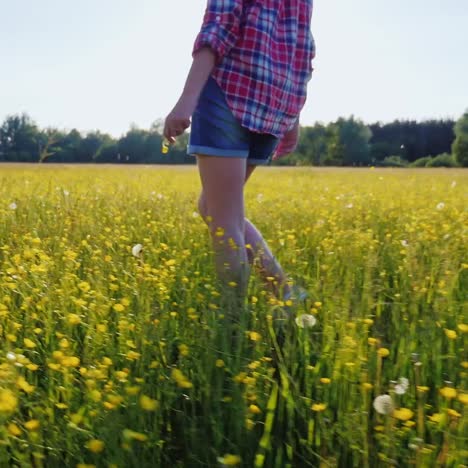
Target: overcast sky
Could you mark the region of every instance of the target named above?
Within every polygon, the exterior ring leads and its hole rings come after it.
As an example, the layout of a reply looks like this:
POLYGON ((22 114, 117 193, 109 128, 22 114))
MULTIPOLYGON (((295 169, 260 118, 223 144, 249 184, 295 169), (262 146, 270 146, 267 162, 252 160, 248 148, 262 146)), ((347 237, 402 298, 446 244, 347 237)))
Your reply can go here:
MULTIPOLYGON (((154 120, 165 116, 178 98, 191 62, 191 49, 202 20, 207 0, 0 0, 0 122, 9 114, 27 112, 41 127, 54 126, 62 129, 99 130, 118 136, 126 132, 132 123, 147 129, 154 120)), ((309 97, 302 114, 302 125, 311 125, 317 121, 328 122, 353 114, 368 123, 378 121, 386 122, 395 119, 458 118, 468 107, 468 0, 315 0, 312 27, 317 46, 314 76, 309 86, 309 97)))

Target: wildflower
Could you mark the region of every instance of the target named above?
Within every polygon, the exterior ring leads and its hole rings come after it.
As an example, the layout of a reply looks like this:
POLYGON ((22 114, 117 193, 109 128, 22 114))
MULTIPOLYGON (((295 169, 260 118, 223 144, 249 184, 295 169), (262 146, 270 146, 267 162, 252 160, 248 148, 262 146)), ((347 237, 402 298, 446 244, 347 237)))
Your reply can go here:
POLYGON ((325 403, 316 403, 311 406, 312 411, 317 412, 321 412, 325 410, 327 406, 325 403))
POLYGON ((8 432, 12 435, 17 437, 21 435, 22 432, 20 428, 14 423, 10 423, 7 427, 8 432))
POLYGON ((33 341, 28 338, 25 338, 24 340, 24 344, 27 348, 31 349, 36 347, 36 345, 33 341))
POLYGON ((221 368, 225 366, 225 364, 223 360, 221 359, 217 359, 215 363, 216 367, 221 368))
POLYGON ((122 432, 123 438, 127 440, 136 440, 142 442, 146 441, 148 438, 145 434, 141 433, 128 429, 124 429, 122 432))
POLYGON ((308 314, 303 314, 297 317, 296 317, 295 321, 298 327, 301 328, 311 328, 316 324, 317 320, 314 315, 308 314))
POLYGON ((143 249, 143 245, 141 244, 137 244, 132 247, 132 255, 138 258, 142 256, 141 255, 143 249))
POLYGON ((445 203, 441 202, 437 204, 436 207, 437 210, 441 210, 444 209, 445 205, 445 203))
POLYGON ((458 395, 458 399, 462 404, 467 405, 468 403, 468 393, 461 393, 458 395))
POLYGON ((70 325, 76 325, 80 323, 81 323, 81 318, 78 314, 72 313, 71 313, 67 315, 67 320, 70 325))
POLYGON ((90 439, 86 444, 86 448, 92 452, 95 453, 99 453, 103 451, 105 445, 103 441, 98 439, 90 439))
POLYGON ((409 381, 407 378, 401 377, 400 377, 397 385, 395 385, 395 393, 399 395, 405 394, 409 387, 409 381))
POLYGON ((331 383, 331 379, 326 377, 322 377, 321 379, 320 377, 320 381, 321 383, 326 385, 331 383))
POLYGON ((392 414, 394 418, 395 418, 402 421, 407 421, 412 418, 414 414, 413 411, 407 408, 401 408, 399 409, 395 409, 392 414))
POLYGON ((443 419, 443 415, 440 413, 434 413, 433 415, 429 416, 429 418, 432 422, 436 423, 440 423, 443 419))
POLYGON ((184 388, 191 388, 194 386, 193 385, 182 372, 178 369, 173 369, 172 373, 171 374, 172 379, 176 382, 179 387, 184 388))
POLYGON ((30 431, 35 431, 40 427, 40 423, 37 419, 33 419, 24 423, 25 428, 29 430, 30 431))
POLYGON ((389 356, 390 353, 388 349, 386 348, 379 348, 377 352, 379 356, 383 358, 389 356))
POLYGON ((226 454, 222 457, 218 457, 217 459, 220 464, 224 467, 225 466, 235 466, 240 465, 241 461, 241 457, 237 455, 230 454, 226 454))
POLYGON ((453 340, 457 338, 457 334, 455 330, 445 329, 444 328, 445 335, 446 335, 448 339, 453 340))
POLYGON ((113 305, 113 310, 117 312, 121 312, 124 311, 125 307, 122 304, 118 303, 113 305))
POLYGON ((417 392, 420 393, 425 393, 429 391, 429 387, 427 386, 417 386, 417 392))
POLYGON ((9 361, 14 361, 12 362, 16 361, 17 357, 16 357, 15 353, 11 352, 8 352, 6 356, 9 361))
POLYGON ((188 356, 189 354, 189 348, 188 346, 184 344, 180 344, 178 347, 179 351, 181 356, 188 356))
POLYGON ((374 386, 370 383, 367 382, 363 383, 362 384, 362 388, 367 391, 371 390, 373 387, 374 386))
POLYGON ((158 408, 159 404, 157 400, 152 399, 149 397, 145 395, 141 395, 139 401, 141 408, 147 411, 154 411, 158 408))
POLYGON ((371 346, 375 346, 373 345, 377 344, 377 339, 372 337, 369 337, 368 340, 368 344, 371 346))
POLYGON ((438 391, 444 397, 448 399, 452 399, 456 397, 457 396, 457 392, 454 388, 450 387, 444 387, 438 391))
POLYGON ((26 393, 31 393, 34 391, 35 387, 29 384, 24 377, 20 376, 17 380, 16 383, 17 387, 22 390, 26 393))
POLYGON ((6 413, 13 412, 17 407, 18 403, 18 399, 13 392, 9 389, 0 389, 0 413, 6 413))
POLYGON ((462 324, 458 324, 457 327, 461 333, 468 333, 468 324, 460 323, 462 324))
POLYGON ((248 409, 249 412, 253 414, 260 414, 261 412, 260 408, 257 405, 251 404, 248 409))
POLYGON ((9 209, 14 210, 18 209, 17 208, 17 204, 14 202, 13 202, 9 205, 9 209))
POLYGON ((251 341, 260 341, 262 337, 258 332, 252 331, 250 332, 249 333, 249 337, 251 341))
POLYGON ((455 418, 457 418, 461 416, 461 414, 455 410, 450 408, 447 409, 447 414, 452 417, 455 418))
POLYGON ((384 394, 385 395, 380 395, 375 398, 373 404, 374 409, 380 414, 387 415, 393 413, 394 409, 394 406, 393 401, 390 395, 384 394))

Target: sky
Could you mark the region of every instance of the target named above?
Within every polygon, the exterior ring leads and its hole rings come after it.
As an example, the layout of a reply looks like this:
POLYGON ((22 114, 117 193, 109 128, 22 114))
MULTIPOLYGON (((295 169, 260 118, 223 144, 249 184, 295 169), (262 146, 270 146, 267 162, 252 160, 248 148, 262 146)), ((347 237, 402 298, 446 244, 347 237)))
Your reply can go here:
MULTIPOLYGON (((148 129, 154 121, 165 117, 178 99, 191 63, 191 50, 202 21, 206 0, 26 0, 20 1, 0 0, 0 123, 8 115, 26 112, 42 128, 51 126, 65 130, 76 128, 83 132, 99 130, 117 137, 125 133, 132 125, 148 129)), ((312 28, 317 48, 313 78, 309 84, 307 102, 301 114, 301 124, 326 123, 353 115, 367 123, 392 121, 398 119, 459 118, 468 107, 468 0, 315 0, 312 28)))

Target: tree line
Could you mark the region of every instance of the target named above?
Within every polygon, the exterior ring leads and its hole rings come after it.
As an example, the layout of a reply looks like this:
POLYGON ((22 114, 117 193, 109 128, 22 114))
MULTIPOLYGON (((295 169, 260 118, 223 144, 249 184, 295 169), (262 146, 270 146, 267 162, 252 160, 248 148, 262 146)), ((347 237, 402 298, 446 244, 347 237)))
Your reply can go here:
MULTIPOLYGON (((355 117, 339 118, 336 122, 302 127, 298 147, 294 153, 273 163, 280 165, 353 166, 468 166, 468 110, 457 122, 447 119, 422 121, 400 120, 384 124, 379 122, 367 125, 355 117)), ((0 128, 0 162, 81 163, 162 164, 193 164, 196 160, 186 154, 187 134, 179 138, 168 154, 162 153, 162 121, 157 121, 147 130, 133 126, 121 138, 115 138, 108 134, 94 131, 83 134, 75 129, 68 131, 52 128, 42 129, 26 114, 7 116, 0 128)))

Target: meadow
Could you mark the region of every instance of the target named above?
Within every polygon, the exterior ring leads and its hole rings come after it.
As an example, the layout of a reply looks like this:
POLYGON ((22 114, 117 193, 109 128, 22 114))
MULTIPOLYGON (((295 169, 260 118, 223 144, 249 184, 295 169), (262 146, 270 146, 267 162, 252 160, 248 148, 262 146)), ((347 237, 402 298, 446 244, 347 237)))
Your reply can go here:
POLYGON ((0 165, 0 467, 251 467, 460 467, 468 465, 468 316, 467 202, 468 172, 464 170, 265 168, 256 171, 246 187, 247 215, 259 228, 292 280, 307 289, 310 297, 305 304, 285 304, 273 297, 257 275, 252 275, 241 337, 234 347, 226 334, 225 318, 215 278, 208 231, 195 208, 200 186, 195 167, 40 165, 0 165), (279 348, 273 318, 276 310, 290 306, 295 317, 287 324, 285 343, 279 348))

